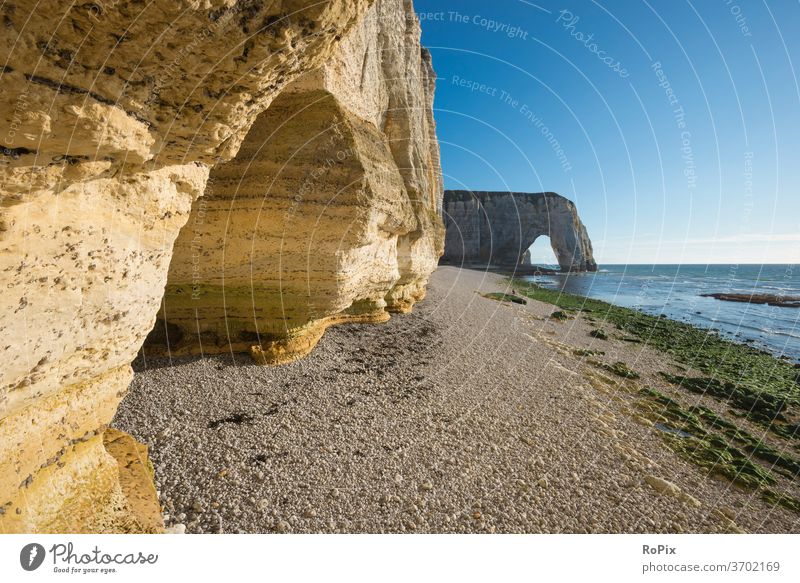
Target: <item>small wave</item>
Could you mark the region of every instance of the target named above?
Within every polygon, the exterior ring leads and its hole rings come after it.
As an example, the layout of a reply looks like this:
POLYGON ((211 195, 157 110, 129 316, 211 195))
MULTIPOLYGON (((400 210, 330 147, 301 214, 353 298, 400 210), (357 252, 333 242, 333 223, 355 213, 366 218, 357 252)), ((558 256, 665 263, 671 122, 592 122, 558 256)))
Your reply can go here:
POLYGON ((783 330, 766 328, 760 328, 758 329, 767 334, 779 336, 784 336, 797 339, 800 339, 800 333, 795 332, 787 330, 783 330))
MULTIPOLYGON (((787 337, 795 339, 800 339, 800 330, 790 330, 779 328, 771 328, 763 327, 746 322, 733 322, 722 319, 711 319, 711 321, 718 325, 720 324, 727 327, 732 330, 747 335, 755 333, 771 336, 787 337)), ((696 321, 703 318, 695 316, 696 321)))

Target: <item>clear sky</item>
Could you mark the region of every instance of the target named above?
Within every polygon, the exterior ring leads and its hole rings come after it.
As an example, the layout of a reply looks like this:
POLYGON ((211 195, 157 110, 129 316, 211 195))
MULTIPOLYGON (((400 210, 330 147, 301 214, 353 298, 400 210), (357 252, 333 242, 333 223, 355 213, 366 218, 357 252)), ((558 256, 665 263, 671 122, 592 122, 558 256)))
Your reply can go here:
MULTIPOLYGON (((599 263, 800 263, 800 1, 788 0, 763 2, 740 0, 628 0, 622 1, 414 0, 422 21, 424 44, 431 50, 438 77, 435 109, 447 189, 556 191, 575 201, 591 236, 599 263)), ((546 262, 553 254, 537 242, 535 261, 546 262)))

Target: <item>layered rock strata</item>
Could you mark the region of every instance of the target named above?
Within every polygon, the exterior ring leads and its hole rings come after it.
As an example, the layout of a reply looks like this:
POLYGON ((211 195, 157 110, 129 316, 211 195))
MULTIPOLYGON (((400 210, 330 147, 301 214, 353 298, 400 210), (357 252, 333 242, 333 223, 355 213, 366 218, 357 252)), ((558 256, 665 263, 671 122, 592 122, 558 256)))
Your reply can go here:
POLYGON ((553 192, 534 193, 445 191, 443 212, 446 229, 445 251, 442 261, 449 264, 475 264, 514 267, 525 261, 525 254, 537 238, 543 235, 548 236, 560 267, 563 271, 595 271, 597 267, 587 231, 580 218, 573 202, 553 192))
POLYGON ((212 169, 205 195, 194 204, 188 224, 176 241, 162 311, 146 346, 147 352, 176 354, 250 351, 258 363, 285 363, 309 353, 329 325, 345 322, 381 322, 393 311, 408 311, 424 294, 427 281, 443 250, 443 226, 438 212, 443 191, 432 109, 435 79, 428 53, 420 48, 420 26, 409 1, 378 0, 322 66, 307 73, 284 90, 252 126, 234 160, 212 169))
MULTIPOLYGON (((294 80, 330 60, 339 40, 361 21, 372 3, 368 0, 254 2, 178 0, 91 2, 21 0, 1 6, 3 22, 0 114, 3 118, 0 175, 0 270, 3 286, 0 307, 3 367, 0 371, 0 532, 159 531, 161 522, 145 451, 130 438, 106 430, 131 378, 130 364, 152 326, 162 298, 174 240, 206 186, 210 168, 233 157, 259 114, 294 80)), ((411 203, 403 203, 395 231, 413 233, 411 203)), ((362 142, 372 137, 354 123, 342 135, 357 134, 362 142)), ((386 201, 393 185, 378 190, 374 199, 386 201)), ((373 231, 382 233, 375 209, 373 231)))

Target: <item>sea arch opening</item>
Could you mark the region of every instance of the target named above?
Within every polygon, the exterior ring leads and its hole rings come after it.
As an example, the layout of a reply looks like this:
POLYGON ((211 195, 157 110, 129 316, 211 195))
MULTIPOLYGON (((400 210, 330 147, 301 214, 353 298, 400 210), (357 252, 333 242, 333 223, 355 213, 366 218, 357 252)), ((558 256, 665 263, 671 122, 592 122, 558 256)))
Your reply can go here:
POLYGON ((520 263, 524 266, 539 266, 557 269, 559 268, 559 263, 551 239, 548 235, 543 234, 535 237, 533 241, 524 251, 521 257, 520 263))

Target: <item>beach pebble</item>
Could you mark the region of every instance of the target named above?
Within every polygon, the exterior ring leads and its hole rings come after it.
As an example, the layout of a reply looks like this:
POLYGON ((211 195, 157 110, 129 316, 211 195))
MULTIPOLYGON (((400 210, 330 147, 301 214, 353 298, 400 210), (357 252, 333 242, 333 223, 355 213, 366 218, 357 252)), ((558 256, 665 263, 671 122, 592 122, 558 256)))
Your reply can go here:
POLYGON ((700 501, 694 497, 683 492, 680 496, 681 501, 691 506, 698 508, 702 506, 700 501))
POLYGON ((644 479, 648 484, 660 494, 674 496, 680 496, 681 490, 678 486, 671 482, 662 478, 652 475, 646 475, 644 479))

